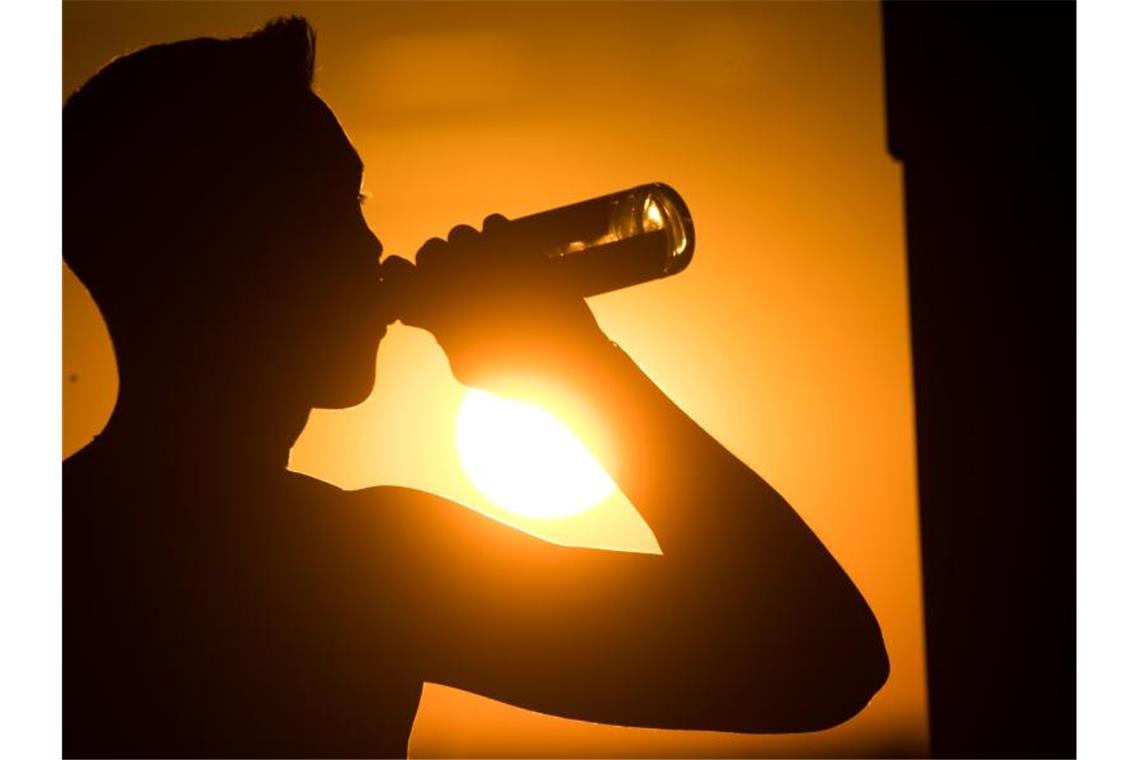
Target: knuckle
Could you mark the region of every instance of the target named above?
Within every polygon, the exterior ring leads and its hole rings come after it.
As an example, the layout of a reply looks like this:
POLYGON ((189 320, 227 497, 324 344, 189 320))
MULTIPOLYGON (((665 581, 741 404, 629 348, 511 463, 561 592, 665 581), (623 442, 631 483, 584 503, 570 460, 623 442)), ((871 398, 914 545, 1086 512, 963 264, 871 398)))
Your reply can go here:
POLYGON ((483 224, 484 231, 488 231, 490 229, 498 229, 508 223, 508 219, 502 214, 495 213, 484 217, 483 224))
POLYGON ((437 237, 433 237, 424 243, 417 252, 416 257, 416 263, 418 266, 429 265, 440 257, 445 251, 448 243, 442 239, 437 237))
POLYGON ((468 225, 458 225, 453 227, 448 236, 448 241, 452 243, 473 240, 478 234, 477 230, 468 225))
POLYGON ((420 248, 418 253, 431 252, 446 246, 446 241, 438 237, 433 237, 425 242, 420 248))

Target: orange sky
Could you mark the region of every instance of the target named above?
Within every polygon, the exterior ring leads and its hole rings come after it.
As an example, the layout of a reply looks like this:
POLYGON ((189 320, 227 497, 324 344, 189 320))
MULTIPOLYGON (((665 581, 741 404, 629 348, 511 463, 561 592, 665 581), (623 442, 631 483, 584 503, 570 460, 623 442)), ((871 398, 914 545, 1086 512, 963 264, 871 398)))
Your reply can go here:
MULTIPOLYGON (((69 93, 112 56, 152 42, 245 32, 277 14, 299 12, 309 16, 318 32, 317 90, 338 114, 366 164, 367 218, 389 252, 410 256, 424 239, 497 211, 513 217, 650 181, 665 181, 682 192, 695 220, 698 244, 693 264, 677 277, 591 300, 603 328, 694 418, 780 490, 817 532, 860 587, 880 619, 893 665, 890 681, 862 714, 836 730, 796 736, 751 736, 606 727, 542 716, 443 687, 427 685, 410 745, 412 756, 626 755, 705 756, 919 754, 926 750, 926 711, 900 168, 886 154, 878 9, 876 3, 585 4, 64 3, 64 93, 69 93)), ((388 482, 440 493, 556 541, 654 552, 653 534, 620 493, 581 517, 558 521, 512 519, 481 496, 462 473, 454 445, 454 418, 464 394, 429 334, 396 325, 381 346, 379 380, 371 399, 350 411, 316 412, 294 450, 290 466, 349 489, 388 482)), ((64 269, 64 455, 80 449, 101 428, 115 400, 114 361, 98 312, 74 277, 64 269)))

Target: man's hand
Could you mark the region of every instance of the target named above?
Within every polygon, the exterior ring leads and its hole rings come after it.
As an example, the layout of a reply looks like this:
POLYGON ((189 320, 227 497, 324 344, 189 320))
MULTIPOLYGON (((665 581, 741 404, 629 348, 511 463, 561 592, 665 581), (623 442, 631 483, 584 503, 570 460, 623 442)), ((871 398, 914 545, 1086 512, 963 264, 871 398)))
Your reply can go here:
POLYGON ((588 353, 606 346, 607 341, 582 297, 568 290, 556 266, 514 231, 504 216, 494 215, 485 218, 482 234, 466 224, 452 228, 447 241, 434 237, 419 249, 415 264, 398 257, 389 257, 383 264, 384 278, 398 304, 399 316, 405 324, 430 330, 448 356, 453 373, 463 384, 495 390, 508 378, 556 376, 580 365, 588 353))

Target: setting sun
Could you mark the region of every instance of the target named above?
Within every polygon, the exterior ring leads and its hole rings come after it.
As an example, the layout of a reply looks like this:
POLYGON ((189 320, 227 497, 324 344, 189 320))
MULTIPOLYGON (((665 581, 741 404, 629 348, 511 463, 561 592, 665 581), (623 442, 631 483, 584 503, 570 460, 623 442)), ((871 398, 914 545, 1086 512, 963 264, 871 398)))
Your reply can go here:
POLYGON ((596 505, 614 490, 615 484, 594 458, 571 432, 549 412, 528 403, 504 399, 479 390, 467 392, 458 416, 456 436, 460 460, 464 470, 478 489, 502 508, 526 517, 559 518, 577 514, 596 505))

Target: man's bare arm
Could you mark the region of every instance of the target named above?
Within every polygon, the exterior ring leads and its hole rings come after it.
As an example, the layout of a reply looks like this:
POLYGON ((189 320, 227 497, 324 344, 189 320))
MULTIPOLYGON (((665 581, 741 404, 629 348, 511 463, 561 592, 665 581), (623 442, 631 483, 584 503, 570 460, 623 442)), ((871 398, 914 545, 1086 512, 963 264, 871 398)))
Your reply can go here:
POLYGON ((529 369, 552 378, 610 443, 596 450, 603 463, 658 536, 663 554, 655 556, 553 546, 433 496, 413 491, 390 491, 398 506, 390 513, 408 580, 414 649, 430 679, 537 710, 596 721, 635 725, 755 732, 810 731, 836 724, 856 714, 884 682, 889 667, 877 622, 857 589, 820 542, 778 493, 685 415, 582 313, 586 306, 541 290, 537 279, 518 297, 519 283, 472 282, 468 263, 460 279, 451 275, 449 301, 411 319, 435 332, 460 380, 495 389, 494 373, 525 356, 529 369))

